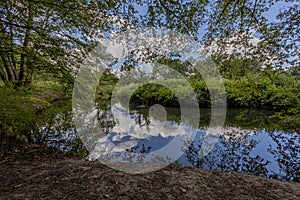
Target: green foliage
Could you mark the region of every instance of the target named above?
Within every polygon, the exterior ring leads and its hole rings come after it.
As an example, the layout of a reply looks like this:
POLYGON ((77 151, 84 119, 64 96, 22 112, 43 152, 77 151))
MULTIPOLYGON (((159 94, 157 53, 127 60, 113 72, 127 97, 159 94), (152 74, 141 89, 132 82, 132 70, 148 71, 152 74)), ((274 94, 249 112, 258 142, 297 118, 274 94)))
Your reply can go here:
MULTIPOLYGON (((123 86, 119 86, 115 91, 115 97, 120 100, 125 99, 130 100, 130 104, 134 107, 139 106, 150 106, 156 104, 160 104, 164 106, 171 107, 179 107, 179 101, 187 104, 191 101, 195 102, 198 99, 194 99, 191 93, 194 89, 192 87, 190 92, 185 86, 189 81, 182 79, 178 79, 172 78, 174 79, 166 79, 168 80, 162 79, 148 82, 150 83, 144 84, 133 83, 123 86)), ((195 92, 195 98, 197 95, 195 92)))
MULTIPOLYGON (((135 6, 128 0, 111 1, 107 0, 102 1, 70 0, 65 0, 58 3, 54 0, 28 1, 21 0, 11 1, 6 0, 0 3, 0 35, 1 39, 0 64, 0 79, 6 84, 10 83, 20 85, 29 84, 37 73, 46 73, 55 76, 66 83, 72 83, 78 66, 87 51, 91 50, 96 44, 92 37, 101 37, 112 30, 121 32, 131 25, 138 28, 149 27, 162 27, 178 31, 199 38, 199 27, 204 25, 209 26, 204 33, 204 40, 208 46, 218 38, 231 39, 233 34, 248 33, 253 30, 260 33, 264 42, 257 44, 259 48, 254 51, 251 56, 267 61, 269 55, 285 54, 284 58, 296 57, 300 40, 297 35, 299 31, 299 4, 290 5, 281 11, 277 17, 280 21, 271 23, 266 20, 264 13, 273 7, 274 1, 236 1, 232 0, 224 1, 177 1, 155 0, 150 2, 142 0, 134 1, 135 6), (141 13, 138 6, 147 7, 146 12, 141 13), (280 51, 280 46, 284 46, 284 51, 280 51), (111 16, 117 16, 114 20, 111 16), (123 20, 115 19, 119 17, 123 20)), ((244 44, 245 50, 253 49, 253 45, 249 43, 247 38, 237 36, 236 39, 220 41, 217 45, 222 54, 227 47, 224 43, 237 44, 244 44)), ((184 65, 176 65, 179 72, 185 71, 184 65)), ((221 53, 216 51, 213 55, 218 55, 221 53)), ((298 64, 296 59, 292 64, 298 64)), ((238 70, 237 74, 245 72, 238 70)))
MULTIPOLYGON (((224 80, 227 98, 228 107, 260 108, 264 108, 279 111, 286 110, 289 108, 297 107, 299 104, 300 85, 299 79, 288 72, 278 72, 267 69, 263 71, 252 71, 248 70, 244 75, 234 76, 234 78, 224 80)), ((115 96, 121 99, 125 98, 130 100, 131 106, 136 106, 140 105, 149 106, 158 103, 168 107, 178 107, 179 103, 177 97, 179 97, 187 102, 189 96, 184 86, 184 80, 178 79, 170 79, 166 80, 161 80, 148 84, 145 85, 136 83, 131 83, 124 86, 120 86, 115 92, 115 96)), ((210 86, 210 90, 218 90, 218 80, 211 80, 207 83, 202 79, 200 75, 194 75, 186 78, 193 89, 196 95, 200 107, 210 107, 211 104, 209 91, 207 86, 208 83, 210 86)), ((101 93, 103 99, 109 99, 117 81, 116 77, 110 80, 102 81, 102 85, 98 89, 101 93)))
POLYGON ((66 109, 66 105, 70 111, 70 105, 63 104, 58 101, 63 97, 61 93, 56 92, 52 90, 42 90, 33 86, 29 87, 25 87, 17 89, 9 88, 1 86, 0 89, 0 95, 1 99, 5 99, 5 101, 0 101, 0 127, 1 135, 8 135, 24 140, 31 142, 35 142, 40 143, 43 138, 42 128, 46 126, 51 126, 52 122, 51 122, 60 111, 66 109))
POLYGON ((268 29, 264 33, 264 38, 268 38, 269 40, 273 41, 272 48, 276 47, 281 52, 281 56, 285 59, 285 62, 289 63, 291 66, 299 68, 300 63, 299 56, 299 51, 300 39, 299 41, 300 24, 299 20, 300 16, 300 6, 299 2, 290 6, 284 7, 277 16, 277 21, 272 22, 268 25, 268 29))
MULTIPOLYGON (((64 125, 56 128, 65 131, 72 124, 61 116, 67 116, 71 108, 71 101, 59 101, 70 96, 77 68, 87 52, 95 46, 97 42, 90 40, 92 32, 100 32, 100 38, 111 30, 118 31, 117 22, 122 27, 119 31, 131 24, 139 28, 143 26, 165 27, 195 36, 199 33, 199 27, 204 24, 209 25, 204 39, 208 47, 217 38, 225 39, 217 42, 218 51, 212 53, 225 80, 226 92, 229 106, 238 107, 265 108, 280 111, 275 117, 282 119, 297 126, 300 119, 300 100, 299 60, 297 56, 299 52, 299 5, 293 5, 282 10, 278 16, 278 22, 268 23, 263 14, 271 7, 274 1, 220 1, 177 1, 155 0, 151 2, 140 0, 135 1, 136 5, 144 6, 148 8, 146 13, 141 16, 137 13, 136 7, 126 0, 116 1, 107 1, 66 0, 59 3, 54 0, 30 1, 17 0, 0 2, 0 80, 0 96, 2 100, 0 104, 0 128, 1 134, 12 135, 18 138, 38 142, 45 139, 41 131, 41 127, 47 127, 50 133, 59 122, 64 121, 64 125), (273 70, 261 70, 260 65, 274 56, 281 58, 277 66, 283 67, 283 58, 294 60, 288 62, 294 66, 289 72, 281 72, 273 70), (222 54, 229 48, 225 43, 236 45, 243 43, 245 49, 250 55, 244 55, 248 59, 222 54), (256 45, 250 44, 248 34, 252 29, 261 34, 262 41, 256 45), (234 33, 238 35, 246 33, 246 37, 237 37, 236 41, 231 39, 234 33), (110 15, 121 17, 126 20, 112 20, 110 15), (15 89, 17 85, 26 87, 15 89)), ((178 97, 188 102, 189 95, 180 79, 171 79, 164 82, 165 87, 158 83, 152 83, 141 86, 133 81, 128 79, 129 84, 121 86, 116 92, 116 97, 130 99, 132 106, 143 105, 149 106, 158 103, 170 107, 179 107, 178 97), (137 87, 133 94, 128 92, 137 87)), ((169 66, 184 76, 192 86, 201 107, 207 107, 211 105, 209 91, 206 83, 198 74, 191 76, 193 70, 188 63, 183 63, 178 59, 160 59, 159 63, 169 66)), ((112 93, 119 79, 107 70, 99 83, 95 97, 99 108, 106 109, 110 103, 112 93)), ((88 80, 81 85, 87 88, 87 94, 93 89, 88 80)), ((216 80, 211 80, 211 85, 218 85, 216 80)), ((127 65, 125 72, 135 66, 127 65)), ((209 88, 214 91, 219 88, 209 88)))
POLYGON ((105 109, 106 109, 109 107, 112 94, 117 82, 118 82, 118 78, 108 70, 106 70, 102 75, 99 81, 99 84, 96 91, 95 100, 97 103, 98 108, 105 109))
MULTIPOLYGON (((80 63, 84 57, 85 53, 95 46, 96 42, 91 35, 99 30, 110 30, 116 27, 117 20, 112 19, 106 12, 116 16, 122 12, 118 9, 124 1, 106 1, 66 0, 59 2, 55 0, 27 1, 22 0, 10 1, 5 0, 0 2, 0 44, 1 48, 0 55, 0 79, 6 84, 13 84, 16 86, 22 86, 30 83, 36 74, 49 74, 57 78, 62 82, 68 84, 73 83, 76 70, 80 63)), ((97 33, 93 36, 97 37, 97 33)))
POLYGON ((260 62, 259 64, 259 59, 240 59, 233 57, 234 58, 231 57, 228 59, 224 61, 222 60, 226 59, 226 56, 220 56, 216 55, 214 60, 217 65, 218 63, 219 69, 219 71, 224 78, 233 79, 237 79, 237 78, 245 76, 247 73, 248 72, 258 72, 259 70, 260 62))
POLYGON ((279 73, 269 72, 267 77, 271 80, 271 84, 268 85, 265 91, 265 95, 263 97, 263 103, 276 110, 285 110, 299 105, 300 93, 300 87, 299 80, 298 82, 296 76, 293 76, 288 73, 279 73))
POLYGON ((171 90, 163 86, 155 84, 147 84, 138 88, 132 95, 130 99, 131 106, 136 106, 140 105, 149 106, 156 104, 160 104, 164 106, 178 107, 180 105, 179 104, 175 95, 176 94, 173 94, 171 90))
POLYGON ((299 99, 299 85, 293 76, 287 73, 279 73, 272 71, 267 72, 253 73, 247 73, 246 76, 242 77, 239 79, 226 79, 225 83, 226 87, 227 95, 229 105, 233 106, 237 106, 258 108, 263 107, 276 110, 281 110, 292 106, 297 104, 297 99, 299 99))
POLYGON ((87 157, 89 153, 88 151, 83 145, 82 141, 78 138, 74 139, 76 140, 70 141, 69 142, 68 146, 72 148, 71 149, 69 152, 75 155, 79 156, 83 158, 86 158, 87 157))
POLYGON ((261 98, 265 85, 260 76, 256 76, 255 74, 248 74, 248 76, 237 80, 228 80, 228 78, 225 82, 225 85, 227 93, 228 104, 231 106, 240 107, 250 107, 257 108, 261 107, 261 98))
POLYGON ((189 82, 194 90, 197 96, 197 99, 200 107, 210 107, 211 104, 210 99, 209 91, 205 82, 200 76, 193 76, 189 78, 189 82))
POLYGON ((0 102, 0 113, 1 131, 21 139, 29 138, 31 134, 36 134, 38 128, 39 118, 36 117, 36 113, 40 110, 45 108, 49 106, 49 103, 40 99, 28 96, 22 91, 17 91, 1 87, 0 90, 1 99, 6 99, 0 102))

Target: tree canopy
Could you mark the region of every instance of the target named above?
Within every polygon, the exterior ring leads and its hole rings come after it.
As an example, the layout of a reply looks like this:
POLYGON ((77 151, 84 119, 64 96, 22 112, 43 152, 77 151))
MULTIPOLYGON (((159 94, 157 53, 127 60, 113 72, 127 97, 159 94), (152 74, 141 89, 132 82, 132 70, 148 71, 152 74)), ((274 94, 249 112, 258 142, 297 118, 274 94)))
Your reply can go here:
POLYGON ((243 59, 256 58, 265 65, 283 66, 284 63, 288 63, 295 67, 299 66, 299 4, 294 3, 280 11, 277 17, 277 21, 269 22, 264 15, 278 0, 228 0, 224 1, 218 0, 191 1, 185 0, 170 1, 164 0, 121 0, 117 1, 77 0, 63 0, 59 1, 51 0, 5 0, 0 3, 0 54, 1 58, 0 65, 0 78, 6 84, 12 84, 16 86, 22 86, 31 81, 35 73, 42 71, 71 83, 80 60, 84 57, 85 52, 89 51, 96 43, 95 37, 106 37, 111 31, 118 32, 131 28, 140 28, 148 26, 169 28, 187 34, 203 42, 205 47, 216 45, 211 53, 219 62, 226 60, 231 57, 243 59), (232 45, 236 49, 244 48, 243 52, 226 52, 221 56, 228 44, 232 45), (250 42, 254 32, 261 34, 258 43, 250 42), (271 60, 275 62, 265 62, 271 60))
POLYGON ((1 49, 0 54, 1 58, 0 69, 0 76, 3 82, 21 86, 30 81, 34 72, 42 70, 56 76, 62 76, 66 81, 72 75, 72 71, 78 64, 82 55, 82 51, 88 49, 94 43, 89 36, 93 30, 98 29, 104 31, 109 27, 109 20, 117 24, 117 20, 112 19, 107 13, 112 13, 117 12, 119 2, 101 1, 98 2, 81 0, 79 1, 66 0, 62 1, 52 1, 44 0, 40 1, 22 0, 7 0, 0 3, 0 23, 1 49))

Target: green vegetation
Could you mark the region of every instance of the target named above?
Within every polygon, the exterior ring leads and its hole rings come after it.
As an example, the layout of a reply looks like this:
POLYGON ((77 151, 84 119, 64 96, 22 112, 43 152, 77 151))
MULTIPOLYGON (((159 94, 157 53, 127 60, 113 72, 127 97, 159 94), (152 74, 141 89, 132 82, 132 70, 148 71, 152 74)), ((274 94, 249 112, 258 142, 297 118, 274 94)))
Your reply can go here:
MULTIPOLYGON (((138 29, 147 26, 168 28, 195 37, 199 32, 199 28, 206 23, 208 27, 202 40, 203 44, 208 48, 215 44, 219 47, 210 54, 218 66, 225 83, 228 106, 232 107, 255 108, 263 108, 277 111, 273 118, 280 119, 294 127, 299 127, 300 121, 300 96, 299 61, 299 4, 293 4, 281 10, 277 17, 279 21, 269 22, 264 16, 264 12, 271 8, 273 1, 194 1, 190 2, 155 0, 150 4, 146 1, 140 0, 135 1, 136 5, 144 5, 148 8, 144 14, 139 14, 137 8, 127 0, 114 1, 106 0, 102 1, 68 0, 58 2, 54 0, 46 0, 36 1, 22 0, 10 1, 6 0, 0 3, 0 129, 1 137, 13 136, 31 142, 43 143, 56 130, 65 131, 70 125, 71 121, 66 121, 64 117, 70 114, 72 89, 78 68, 89 51, 99 43, 97 39, 105 37, 111 33, 117 33, 128 29, 129 24, 138 29), (228 43, 234 48, 239 49, 241 43, 247 54, 223 51, 228 43), (248 41, 252 35, 252 30, 260 35, 260 41, 255 45, 248 41), (284 64, 290 65, 289 71, 283 70, 284 64), (275 63, 267 63, 272 57, 275 63), (206 8, 211 7, 211 12, 206 8), (240 36, 233 40, 236 35, 240 36)), ((130 98, 131 106, 143 105, 148 106, 157 103, 171 107, 179 107, 178 99, 169 88, 156 83, 151 83, 138 87, 130 97, 128 91, 140 85, 132 80, 131 84, 124 85, 114 94, 120 98, 130 98)), ((163 55, 158 62, 172 68, 183 75, 191 85, 196 95, 196 99, 201 107, 210 107, 209 91, 205 82, 200 75, 187 62, 183 62, 168 55, 163 55)), ((95 96, 98 108, 106 109, 110 104, 110 98, 119 79, 108 68, 100 82, 95 96)), ((187 99, 186 88, 182 87, 181 80, 170 79, 164 82, 168 86, 172 86, 174 91, 183 99, 187 99)), ((134 69, 136 65, 127 63, 122 72, 126 77, 126 70, 134 69)), ((149 51, 147 56, 151 58, 157 56, 149 51)), ((136 52, 132 52, 128 57, 134 57, 136 52)))
MULTIPOLYGON (((0 131, 2 136, 7 135, 11 135, 29 141, 34 141, 38 143, 41 143, 43 139, 40 129, 47 124, 50 126, 51 122, 58 113, 61 108, 66 106, 64 101, 62 104, 63 95, 57 91, 62 90, 56 85, 52 85, 51 90, 48 82, 47 86, 43 87, 43 88, 35 86, 33 84, 29 87, 21 88, 17 89, 9 88, 2 86, 0 88, 0 93, 1 99, 6 99, 0 103, 0 117, 1 127, 0 131)), ((70 104, 68 106, 70 109, 70 104)))
POLYGON ((71 103, 70 96, 64 94, 65 88, 60 84, 49 81, 39 82, 33 83, 29 86, 16 89, 0 86, 0 98, 4 100, 0 102, 0 139, 4 141, 8 137, 12 137, 31 143, 35 143, 42 144, 47 143, 62 149, 68 148, 68 151, 81 156, 87 156, 87 151, 83 146, 81 140, 74 135, 66 141, 64 137, 67 132, 74 132, 74 124, 72 120, 71 109, 71 103))
MULTIPOLYGON (((269 69, 255 70, 244 68, 242 74, 233 74, 228 71, 223 69, 222 74, 224 81, 228 107, 235 108, 267 109, 274 112, 270 119, 275 120, 277 124, 273 124, 274 128, 287 127, 298 130, 300 122, 300 80, 299 76, 290 71, 275 70, 269 69), (234 76, 228 76, 229 73, 234 76)), ((177 97, 179 97, 188 104, 188 98, 189 94, 184 86, 184 80, 175 78, 156 80, 150 80, 146 85, 141 81, 140 83, 134 79, 128 81, 129 84, 119 85, 117 89, 115 88, 118 81, 119 80, 111 74, 108 76, 104 76, 106 80, 101 80, 98 89, 97 102, 107 102, 106 109, 110 104, 111 95, 114 89, 114 95, 121 100, 124 99, 130 100, 130 105, 132 108, 149 107, 155 104, 160 104, 166 107, 180 107, 179 102, 177 97), (106 79, 110 76, 110 82, 106 79)), ((211 106, 210 101, 210 96, 209 91, 205 82, 195 70, 193 74, 184 76, 193 89, 200 107, 208 108, 211 106)), ((180 64, 169 66, 173 67, 182 68, 180 62, 178 61, 172 61, 180 64)), ((228 70, 232 70, 232 67, 238 68, 239 66, 233 66, 228 70)), ((185 74, 183 70, 181 74, 185 74)), ((241 122, 243 117, 242 115, 241 122)))

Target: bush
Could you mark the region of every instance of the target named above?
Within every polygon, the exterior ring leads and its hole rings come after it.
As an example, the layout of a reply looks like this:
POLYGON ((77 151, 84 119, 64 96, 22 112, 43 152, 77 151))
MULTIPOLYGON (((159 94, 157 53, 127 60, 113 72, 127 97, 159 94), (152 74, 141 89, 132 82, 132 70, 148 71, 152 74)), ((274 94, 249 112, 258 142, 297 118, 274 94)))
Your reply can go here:
POLYGON ((15 89, 7 87, 2 86, 0 89, 0 97, 3 101, 0 101, 0 131, 2 137, 7 136, 12 136, 18 139, 25 140, 29 142, 35 142, 40 143, 42 139, 42 133, 40 128, 51 121, 59 112, 62 108, 61 105, 53 106, 50 101, 57 103, 55 98, 61 98, 62 96, 56 92, 50 92, 49 90, 43 91, 36 89, 38 88, 31 87, 15 89))

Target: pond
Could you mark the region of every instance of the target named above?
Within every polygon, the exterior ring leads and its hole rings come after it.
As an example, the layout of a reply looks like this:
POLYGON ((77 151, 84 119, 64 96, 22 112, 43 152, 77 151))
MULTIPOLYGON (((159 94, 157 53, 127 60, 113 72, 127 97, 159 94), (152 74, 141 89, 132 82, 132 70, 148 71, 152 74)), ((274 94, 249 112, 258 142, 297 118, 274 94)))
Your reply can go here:
MULTIPOLYGON (((116 104, 108 110, 103 110, 97 109, 91 113, 89 120, 93 122, 91 127, 77 127, 77 134, 89 152, 89 160, 107 161, 115 163, 167 163, 174 162, 180 165, 186 165, 205 169, 240 172, 257 175, 268 178, 273 178, 300 182, 300 134, 295 130, 289 130, 270 118, 273 113, 269 111, 260 110, 238 109, 227 109, 227 116, 223 127, 218 127, 213 131, 219 131, 217 137, 207 137, 211 113, 211 109, 200 109, 200 117, 199 124, 190 123, 188 119, 185 120, 181 119, 180 109, 172 108, 161 109, 159 106, 155 107, 139 109, 126 109, 120 105, 116 104), (152 111, 155 109, 159 110, 159 112, 152 111)), ((61 139, 67 141, 75 138, 74 133, 75 128, 73 127, 66 131, 60 132, 61 139)), ((66 151, 70 150, 69 143, 65 143, 59 146, 66 151)), ((58 145, 50 139, 48 144, 52 146, 58 145)), ((53 139, 58 137, 53 135, 53 139)))

